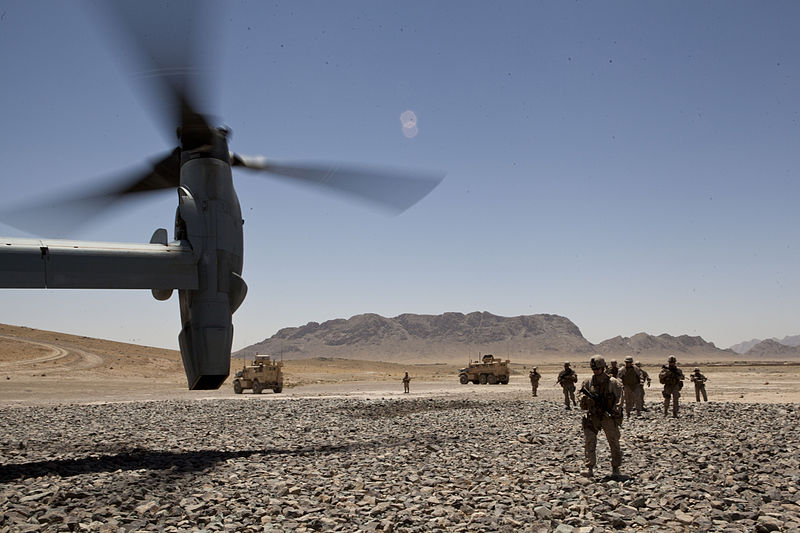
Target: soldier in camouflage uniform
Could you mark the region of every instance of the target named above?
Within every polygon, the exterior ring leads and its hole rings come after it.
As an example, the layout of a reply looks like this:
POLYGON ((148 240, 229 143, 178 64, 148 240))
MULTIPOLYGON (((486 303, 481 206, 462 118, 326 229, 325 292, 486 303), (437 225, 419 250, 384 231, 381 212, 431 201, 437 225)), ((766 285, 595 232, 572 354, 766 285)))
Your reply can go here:
POLYGON ((532 390, 532 396, 535 397, 537 396, 537 391, 541 375, 537 370, 537 367, 533 367, 529 374, 532 390))
POLYGON ((571 410, 570 401, 571 400, 573 405, 577 406, 575 398, 575 383, 577 383, 578 378, 576 373, 570 368, 570 362, 564 362, 564 369, 559 374, 557 380, 557 384, 562 386, 566 408, 567 410, 571 410))
POLYGON ((402 381, 404 389, 404 393, 409 393, 410 391, 410 383, 411 379, 408 374, 406 371, 402 381))
POLYGON ((664 398, 664 402, 663 413, 666 418, 671 398, 673 402, 673 417, 678 418, 678 411, 680 392, 683 385, 684 376, 682 372, 676 365, 676 359, 674 355, 670 355, 668 359, 668 365, 663 365, 659 375, 659 382, 664 385, 662 394, 664 398))
POLYGON ((644 380, 640 369, 634 365, 632 356, 625 357, 625 366, 619 370, 618 377, 619 381, 623 384, 624 390, 623 396, 624 400, 626 417, 630 419, 630 413, 633 407, 640 416, 642 407, 640 403, 642 385, 644 380))
POLYGON ((618 376, 619 369, 617 365, 617 361, 615 360, 610 360, 610 366, 607 371, 607 374, 612 377, 617 378, 618 376))
MULTIPOLYGON (((648 389, 651 385, 651 380, 648 373, 643 369, 640 361, 637 361, 633 364, 640 369, 642 376, 646 382, 648 389)), ((645 391, 643 385, 640 389, 640 400, 639 402, 643 411, 648 411, 645 405, 644 401, 645 391)))
POLYGON ((703 400, 707 403, 707 394, 705 388, 705 383, 707 379, 702 373, 701 375, 699 368, 695 368, 693 374, 690 374, 690 381, 694 383, 695 388, 696 402, 700 402, 700 396, 702 393, 703 400))
POLYGON ((609 443, 613 476, 618 478, 622 459, 620 444, 620 427, 622 420, 622 385, 618 379, 608 376, 605 372, 606 365, 604 359, 599 355, 594 355, 590 361, 593 376, 583 382, 581 390, 581 409, 586 411, 582 424, 585 440, 585 462, 587 469, 585 475, 592 478, 594 467, 596 463, 596 449, 598 432, 602 429, 609 443))

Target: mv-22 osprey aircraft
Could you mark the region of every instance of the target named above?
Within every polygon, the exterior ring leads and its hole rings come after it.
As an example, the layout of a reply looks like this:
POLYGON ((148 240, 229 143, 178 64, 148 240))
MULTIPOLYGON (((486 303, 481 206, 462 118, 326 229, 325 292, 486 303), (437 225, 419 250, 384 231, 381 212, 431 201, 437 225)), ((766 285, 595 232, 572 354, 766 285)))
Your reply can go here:
MULTIPOLYGON (((173 240, 169 242, 167 229, 157 229, 148 244, 39 239, 0 238, 0 288, 99 289, 150 289, 157 300, 167 300, 177 289, 182 326, 178 338, 189 390, 217 389, 229 375, 233 329, 232 316, 246 297, 247 286, 243 278, 243 222, 239 201, 233 185, 231 167, 239 167, 315 184, 385 206, 400 213, 428 194, 444 178, 442 173, 399 172, 343 166, 275 163, 262 157, 248 157, 228 152, 229 129, 212 125, 209 116, 198 111, 197 103, 202 86, 196 82, 198 52, 190 46, 183 46, 187 38, 168 24, 155 29, 150 26, 151 16, 137 25, 133 12, 124 9, 141 10, 137 1, 111 8, 111 14, 142 56, 148 74, 144 79, 158 95, 156 101, 169 129, 177 128, 179 145, 169 153, 155 158, 148 169, 101 192, 65 199, 63 206, 74 213, 76 207, 107 207, 120 199, 150 191, 176 189, 178 200, 173 240), (152 37, 160 30, 159 40, 152 37)), ((197 33, 198 22, 202 20, 200 1, 182 5, 194 21, 186 31, 197 33)), ((26 228, 6 212, 3 221, 26 228)), ((37 217, 35 207, 16 211, 37 217)))

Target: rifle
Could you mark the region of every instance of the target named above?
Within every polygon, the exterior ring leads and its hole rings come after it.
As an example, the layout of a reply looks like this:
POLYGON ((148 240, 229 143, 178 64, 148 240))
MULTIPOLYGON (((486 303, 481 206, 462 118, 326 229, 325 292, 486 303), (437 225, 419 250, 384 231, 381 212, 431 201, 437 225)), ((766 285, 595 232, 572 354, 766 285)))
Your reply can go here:
POLYGON ((673 386, 677 386, 678 390, 681 390, 683 386, 684 376, 677 367, 671 367, 667 365, 662 365, 662 370, 665 369, 669 371, 669 375, 671 375, 673 379, 665 379, 662 383, 673 386))
POLYGON ((602 410, 616 421, 620 417, 621 413, 619 414, 612 409, 608 407, 599 395, 594 393, 589 390, 584 386, 582 386, 579 392, 587 396, 593 401, 595 406, 600 406, 602 410))
POLYGON ((568 373, 564 372, 560 373, 556 383, 557 385, 561 385, 561 382, 566 378, 567 378, 575 373, 574 372, 571 368, 568 373))

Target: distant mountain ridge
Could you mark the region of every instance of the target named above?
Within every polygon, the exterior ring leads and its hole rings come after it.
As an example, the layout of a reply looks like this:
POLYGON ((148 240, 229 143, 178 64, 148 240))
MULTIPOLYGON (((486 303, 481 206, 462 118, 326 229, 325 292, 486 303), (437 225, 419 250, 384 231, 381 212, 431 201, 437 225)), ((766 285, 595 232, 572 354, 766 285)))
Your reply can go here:
POLYGON ((391 318, 373 314, 360 314, 347 319, 334 319, 322 323, 310 322, 302 326, 283 328, 271 337, 236 352, 235 356, 251 356, 258 353, 267 353, 293 359, 320 357, 333 357, 381 361, 432 362, 458 362, 477 357, 479 353, 491 353, 520 363, 570 358, 588 358, 593 352, 620 358, 630 354, 640 358, 663 358, 671 354, 687 356, 695 360, 732 359, 738 355, 730 350, 722 350, 698 336, 661 334, 657 336, 641 333, 628 337, 618 336, 595 345, 584 338, 579 328, 567 318, 550 314, 541 314, 504 317, 485 312, 459 313, 452 312, 438 315, 404 314, 391 318))
POLYGON ((745 355, 749 357, 770 358, 783 358, 796 356, 800 356, 800 346, 793 346, 771 339, 767 339, 758 343, 749 349, 745 355))
MULTIPOLYGON (((732 346, 728 349, 740 354, 746 354, 755 346, 762 342, 762 339, 750 339, 752 340, 742 342, 732 346)), ((786 346, 795 347, 800 346, 800 335, 794 335, 792 336, 786 336, 782 339, 773 338, 763 340, 770 340, 786 346)))
POLYGON ((401 359, 409 361, 450 360, 462 361, 478 355, 477 351, 484 353, 512 354, 543 352, 570 354, 591 353, 594 346, 584 338, 577 326, 568 319, 556 315, 542 314, 512 317, 500 317, 487 312, 474 312, 469 314, 449 313, 433 315, 403 314, 390 319, 376 314, 355 315, 349 319, 334 319, 322 323, 310 322, 303 326, 282 329, 270 338, 240 350, 235 354, 249 356, 258 353, 281 354, 288 358, 325 357, 341 357, 390 361, 401 359))
POLYGON ((631 337, 624 337, 618 336, 595 345, 597 353, 606 354, 615 354, 622 353, 634 355, 643 354, 653 355, 660 354, 703 353, 726 352, 734 353, 729 350, 720 350, 712 343, 706 341, 698 336, 681 335, 676 337, 666 334, 655 336, 644 333, 639 333, 631 337))

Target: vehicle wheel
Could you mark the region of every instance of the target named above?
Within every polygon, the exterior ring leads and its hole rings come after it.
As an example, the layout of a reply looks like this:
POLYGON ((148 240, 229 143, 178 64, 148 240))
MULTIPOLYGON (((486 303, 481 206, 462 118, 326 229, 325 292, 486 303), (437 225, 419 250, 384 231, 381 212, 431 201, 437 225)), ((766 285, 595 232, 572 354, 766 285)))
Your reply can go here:
POLYGON ((461 374, 459 380, 462 385, 465 385, 469 383, 469 380, 466 374, 461 374))
POLYGON ((233 386, 235 395, 236 394, 242 394, 242 390, 241 383, 237 380, 238 381, 234 381, 233 386))
POLYGON ((253 390, 253 394, 261 394, 263 388, 261 384, 258 380, 254 380, 252 388, 253 390))
POLYGON ((488 376, 487 380, 489 384, 494 385, 498 383, 498 377, 492 374, 488 376))
POLYGON ((505 376, 500 378, 500 383, 504 385, 506 385, 509 383, 509 379, 508 376, 505 376))
POLYGON ((276 394, 281 393, 282 391, 282 385, 280 386, 273 387, 273 392, 276 394))
POLYGON ((487 384, 487 375, 485 374, 481 374, 479 377, 479 383, 483 385, 483 384, 487 384))

